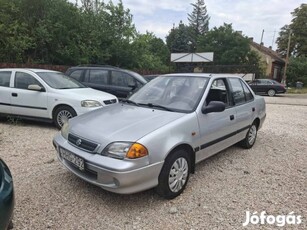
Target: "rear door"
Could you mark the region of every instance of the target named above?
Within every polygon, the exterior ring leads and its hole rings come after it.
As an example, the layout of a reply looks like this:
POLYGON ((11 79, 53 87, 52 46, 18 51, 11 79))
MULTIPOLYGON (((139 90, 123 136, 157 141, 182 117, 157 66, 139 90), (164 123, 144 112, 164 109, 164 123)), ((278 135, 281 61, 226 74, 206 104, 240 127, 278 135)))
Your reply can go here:
POLYGON ((232 90, 232 97, 234 105, 234 107, 236 111, 236 128, 238 135, 238 139, 240 140, 244 138, 248 130, 254 119, 256 110, 254 97, 244 81, 238 78, 229 78, 228 81, 230 86, 232 90))
POLYGON ((255 93, 260 93, 261 92, 260 87, 261 87, 260 82, 260 80, 255 80, 253 81, 249 84, 252 89, 255 93))
POLYGON ((44 92, 29 90, 28 87, 30 85, 38 85, 45 89, 45 88, 35 75, 25 71, 13 71, 14 88, 12 88, 11 94, 11 98, 12 114, 26 116, 35 117, 48 118, 48 114, 47 103, 48 98, 46 90, 44 92))
POLYGON ((11 79, 12 75, 12 71, 0 71, 0 113, 10 114, 11 112, 11 92, 12 88, 10 86, 11 79))
POLYGON ((83 84, 94 89, 110 93, 112 93, 112 91, 109 86, 109 70, 99 69, 89 69, 91 70, 86 70, 84 78, 83 84))

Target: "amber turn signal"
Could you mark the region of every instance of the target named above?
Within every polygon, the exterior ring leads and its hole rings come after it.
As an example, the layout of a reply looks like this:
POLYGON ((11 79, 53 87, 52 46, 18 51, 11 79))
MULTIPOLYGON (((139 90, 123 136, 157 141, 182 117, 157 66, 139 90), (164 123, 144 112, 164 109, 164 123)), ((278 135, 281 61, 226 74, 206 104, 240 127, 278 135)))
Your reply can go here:
POLYGON ((134 159, 146 156, 147 154, 148 156, 148 152, 146 148, 142 145, 138 143, 134 143, 130 148, 126 155, 126 157, 130 159, 134 159))

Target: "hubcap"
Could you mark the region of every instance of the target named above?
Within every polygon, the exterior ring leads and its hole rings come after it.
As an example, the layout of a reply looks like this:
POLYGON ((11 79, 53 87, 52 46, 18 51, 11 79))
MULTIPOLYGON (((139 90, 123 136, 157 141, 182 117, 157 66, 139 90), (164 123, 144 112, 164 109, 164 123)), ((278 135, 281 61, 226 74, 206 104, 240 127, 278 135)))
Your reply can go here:
POLYGON ((58 124, 62 127, 64 124, 65 123, 71 118, 73 117, 71 113, 70 112, 66 110, 63 110, 59 112, 57 116, 57 120, 58 124))
POLYGON ((275 91, 273 90, 269 90, 268 93, 269 96, 274 96, 275 95, 275 91))
POLYGON ((257 129, 255 125, 252 125, 249 131, 248 138, 248 142, 251 146, 255 141, 257 133, 257 129))
POLYGON ((183 187, 186 183, 188 175, 188 163, 186 159, 182 157, 176 160, 172 166, 169 175, 169 187, 172 192, 177 192, 183 188, 183 187))

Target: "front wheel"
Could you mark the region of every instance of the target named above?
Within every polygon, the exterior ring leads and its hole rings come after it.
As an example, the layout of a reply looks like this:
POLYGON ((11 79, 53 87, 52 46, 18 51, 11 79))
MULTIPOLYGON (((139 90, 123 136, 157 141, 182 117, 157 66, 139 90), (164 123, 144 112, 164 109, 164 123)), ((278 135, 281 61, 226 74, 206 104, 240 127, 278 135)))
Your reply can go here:
POLYGON ((268 89, 268 95, 271 97, 275 96, 276 92, 274 89, 270 89, 269 91, 268 89))
POLYGON ((61 129, 61 128, 69 119, 74 117, 77 116, 77 115, 74 109, 68 106, 61 106, 55 110, 53 118, 55 124, 57 128, 61 129))
POLYGON ((159 183, 155 191, 161 196, 168 199, 172 199, 180 195, 185 188, 189 179, 191 164, 190 158, 188 152, 182 149, 175 151, 169 155, 166 159, 159 176, 159 183))
POLYGON ((247 133, 245 138, 240 142, 240 145, 244 148, 248 149, 252 147, 254 144, 256 140, 257 134, 257 127, 255 123, 255 121, 250 127, 247 133))

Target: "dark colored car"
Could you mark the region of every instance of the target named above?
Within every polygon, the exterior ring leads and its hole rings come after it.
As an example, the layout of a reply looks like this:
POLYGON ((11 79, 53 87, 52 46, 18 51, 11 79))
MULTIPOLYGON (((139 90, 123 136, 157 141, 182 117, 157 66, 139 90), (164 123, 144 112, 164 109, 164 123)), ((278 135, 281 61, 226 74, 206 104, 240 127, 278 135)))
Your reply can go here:
POLYGON ((141 88, 141 87, 147 83, 147 80, 139 74, 132 71, 127 70, 111 66, 78 66, 69 68, 65 74, 77 80, 87 86, 95 89, 110 93, 120 98, 125 98, 137 89, 141 88))
POLYGON ((12 227, 12 221, 14 205, 14 192, 12 176, 8 167, 0 157, 0 229, 3 230, 7 229, 12 227))
POLYGON ((274 96, 277 94, 285 93, 286 91, 286 89, 284 85, 274 80, 268 79, 257 79, 253 81, 248 83, 249 85, 253 90, 256 94, 261 94, 265 95, 274 96))
POLYGON ((143 75, 143 76, 148 82, 159 76, 160 75, 155 74, 153 75, 143 75))

